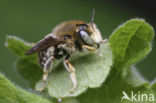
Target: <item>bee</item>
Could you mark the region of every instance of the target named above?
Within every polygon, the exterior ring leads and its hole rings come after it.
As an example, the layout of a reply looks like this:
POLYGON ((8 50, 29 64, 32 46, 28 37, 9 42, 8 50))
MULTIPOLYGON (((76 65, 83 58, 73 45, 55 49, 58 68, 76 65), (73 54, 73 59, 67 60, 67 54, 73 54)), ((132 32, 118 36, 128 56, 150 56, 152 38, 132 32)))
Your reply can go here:
POLYGON ((73 53, 74 54, 76 52, 83 52, 84 49, 86 49, 92 52, 95 52, 99 47, 100 42, 104 42, 106 40, 102 40, 102 37, 100 32, 96 25, 93 21, 94 21, 94 10, 93 8, 92 19, 91 17, 91 22, 87 23, 83 21, 79 20, 76 20, 66 21, 58 25, 53 29, 52 33, 48 34, 45 38, 41 40, 30 49, 26 52, 26 55, 30 55, 33 54, 38 53, 38 57, 39 63, 43 69, 43 75, 42 84, 43 84, 40 90, 38 91, 43 91, 46 86, 48 75, 51 71, 52 69, 53 61, 59 59, 63 58, 63 62, 65 67, 70 74, 71 79, 73 84, 73 86, 70 90, 70 92, 73 92, 75 90, 77 83, 75 72, 76 69, 74 67, 70 62, 69 60, 73 53))

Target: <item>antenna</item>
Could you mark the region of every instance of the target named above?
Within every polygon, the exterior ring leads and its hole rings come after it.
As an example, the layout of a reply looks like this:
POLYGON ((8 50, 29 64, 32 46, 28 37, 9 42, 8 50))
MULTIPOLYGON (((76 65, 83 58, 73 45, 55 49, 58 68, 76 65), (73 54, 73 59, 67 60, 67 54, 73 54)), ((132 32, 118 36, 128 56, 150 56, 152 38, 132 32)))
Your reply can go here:
POLYGON ((94 27, 93 23, 94 25, 94 18, 95 12, 94 7, 92 11, 91 21, 91 25, 94 31, 95 31, 94 27))
POLYGON ((95 9, 93 7, 91 19, 91 23, 95 22, 94 21, 95 9))

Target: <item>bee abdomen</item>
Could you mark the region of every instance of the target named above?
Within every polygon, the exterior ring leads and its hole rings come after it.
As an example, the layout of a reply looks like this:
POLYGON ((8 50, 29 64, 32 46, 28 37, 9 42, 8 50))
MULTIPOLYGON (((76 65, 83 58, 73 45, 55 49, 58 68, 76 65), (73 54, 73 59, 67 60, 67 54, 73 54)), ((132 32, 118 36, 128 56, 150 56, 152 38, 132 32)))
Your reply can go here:
POLYGON ((49 48, 46 50, 42 51, 38 53, 38 60, 41 67, 43 68, 45 64, 50 57, 51 56, 52 56, 54 52, 54 48, 52 47, 50 48, 49 48))
POLYGON ((44 67, 44 65, 46 62, 48 58, 45 56, 45 51, 41 52, 39 52, 38 56, 38 60, 41 67, 44 67))

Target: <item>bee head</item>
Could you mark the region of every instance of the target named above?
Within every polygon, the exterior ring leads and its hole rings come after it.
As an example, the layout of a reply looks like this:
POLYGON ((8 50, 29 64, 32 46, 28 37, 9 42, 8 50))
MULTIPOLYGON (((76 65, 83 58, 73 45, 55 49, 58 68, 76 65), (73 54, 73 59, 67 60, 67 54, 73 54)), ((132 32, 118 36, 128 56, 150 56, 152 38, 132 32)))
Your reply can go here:
POLYGON ((79 23, 79 27, 80 28, 76 29, 76 33, 78 36, 78 37, 82 42, 82 43, 86 44, 84 45, 94 46, 98 47, 99 43, 102 39, 100 31, 98 29, 94 23, 92 24, 90 23, 86 24, 81 24, 81 27, 79 23), (92 26, 93 25, 93 28, 92 26))
POLYGON ((93 11, 91 21, 90 23, 83 24, 79 24, 75 25, 78 26, 78 29, 76 29, 76 32, 78 36, 84 44, 92 46, 95 46, 95 44, 98 48, 97 44, 98 46, 101 40, 102 42, 102 37, 100 32, 96 25, 93 21, 94 21, 94 8, 93 11))

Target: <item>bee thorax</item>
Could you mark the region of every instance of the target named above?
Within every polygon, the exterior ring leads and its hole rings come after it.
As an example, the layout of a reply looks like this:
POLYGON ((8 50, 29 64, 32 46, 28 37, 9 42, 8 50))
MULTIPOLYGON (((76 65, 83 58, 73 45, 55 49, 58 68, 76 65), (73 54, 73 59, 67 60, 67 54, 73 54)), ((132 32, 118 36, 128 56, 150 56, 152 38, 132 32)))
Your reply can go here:
POLYGON ((59 48, 66 51, 68 54, 73 54, 71 53, 76 52, 76 49, 74 44, 70 43, 71 44, 67 43, 69 44, 62 44, 58 45, 58 49, 59 48))

